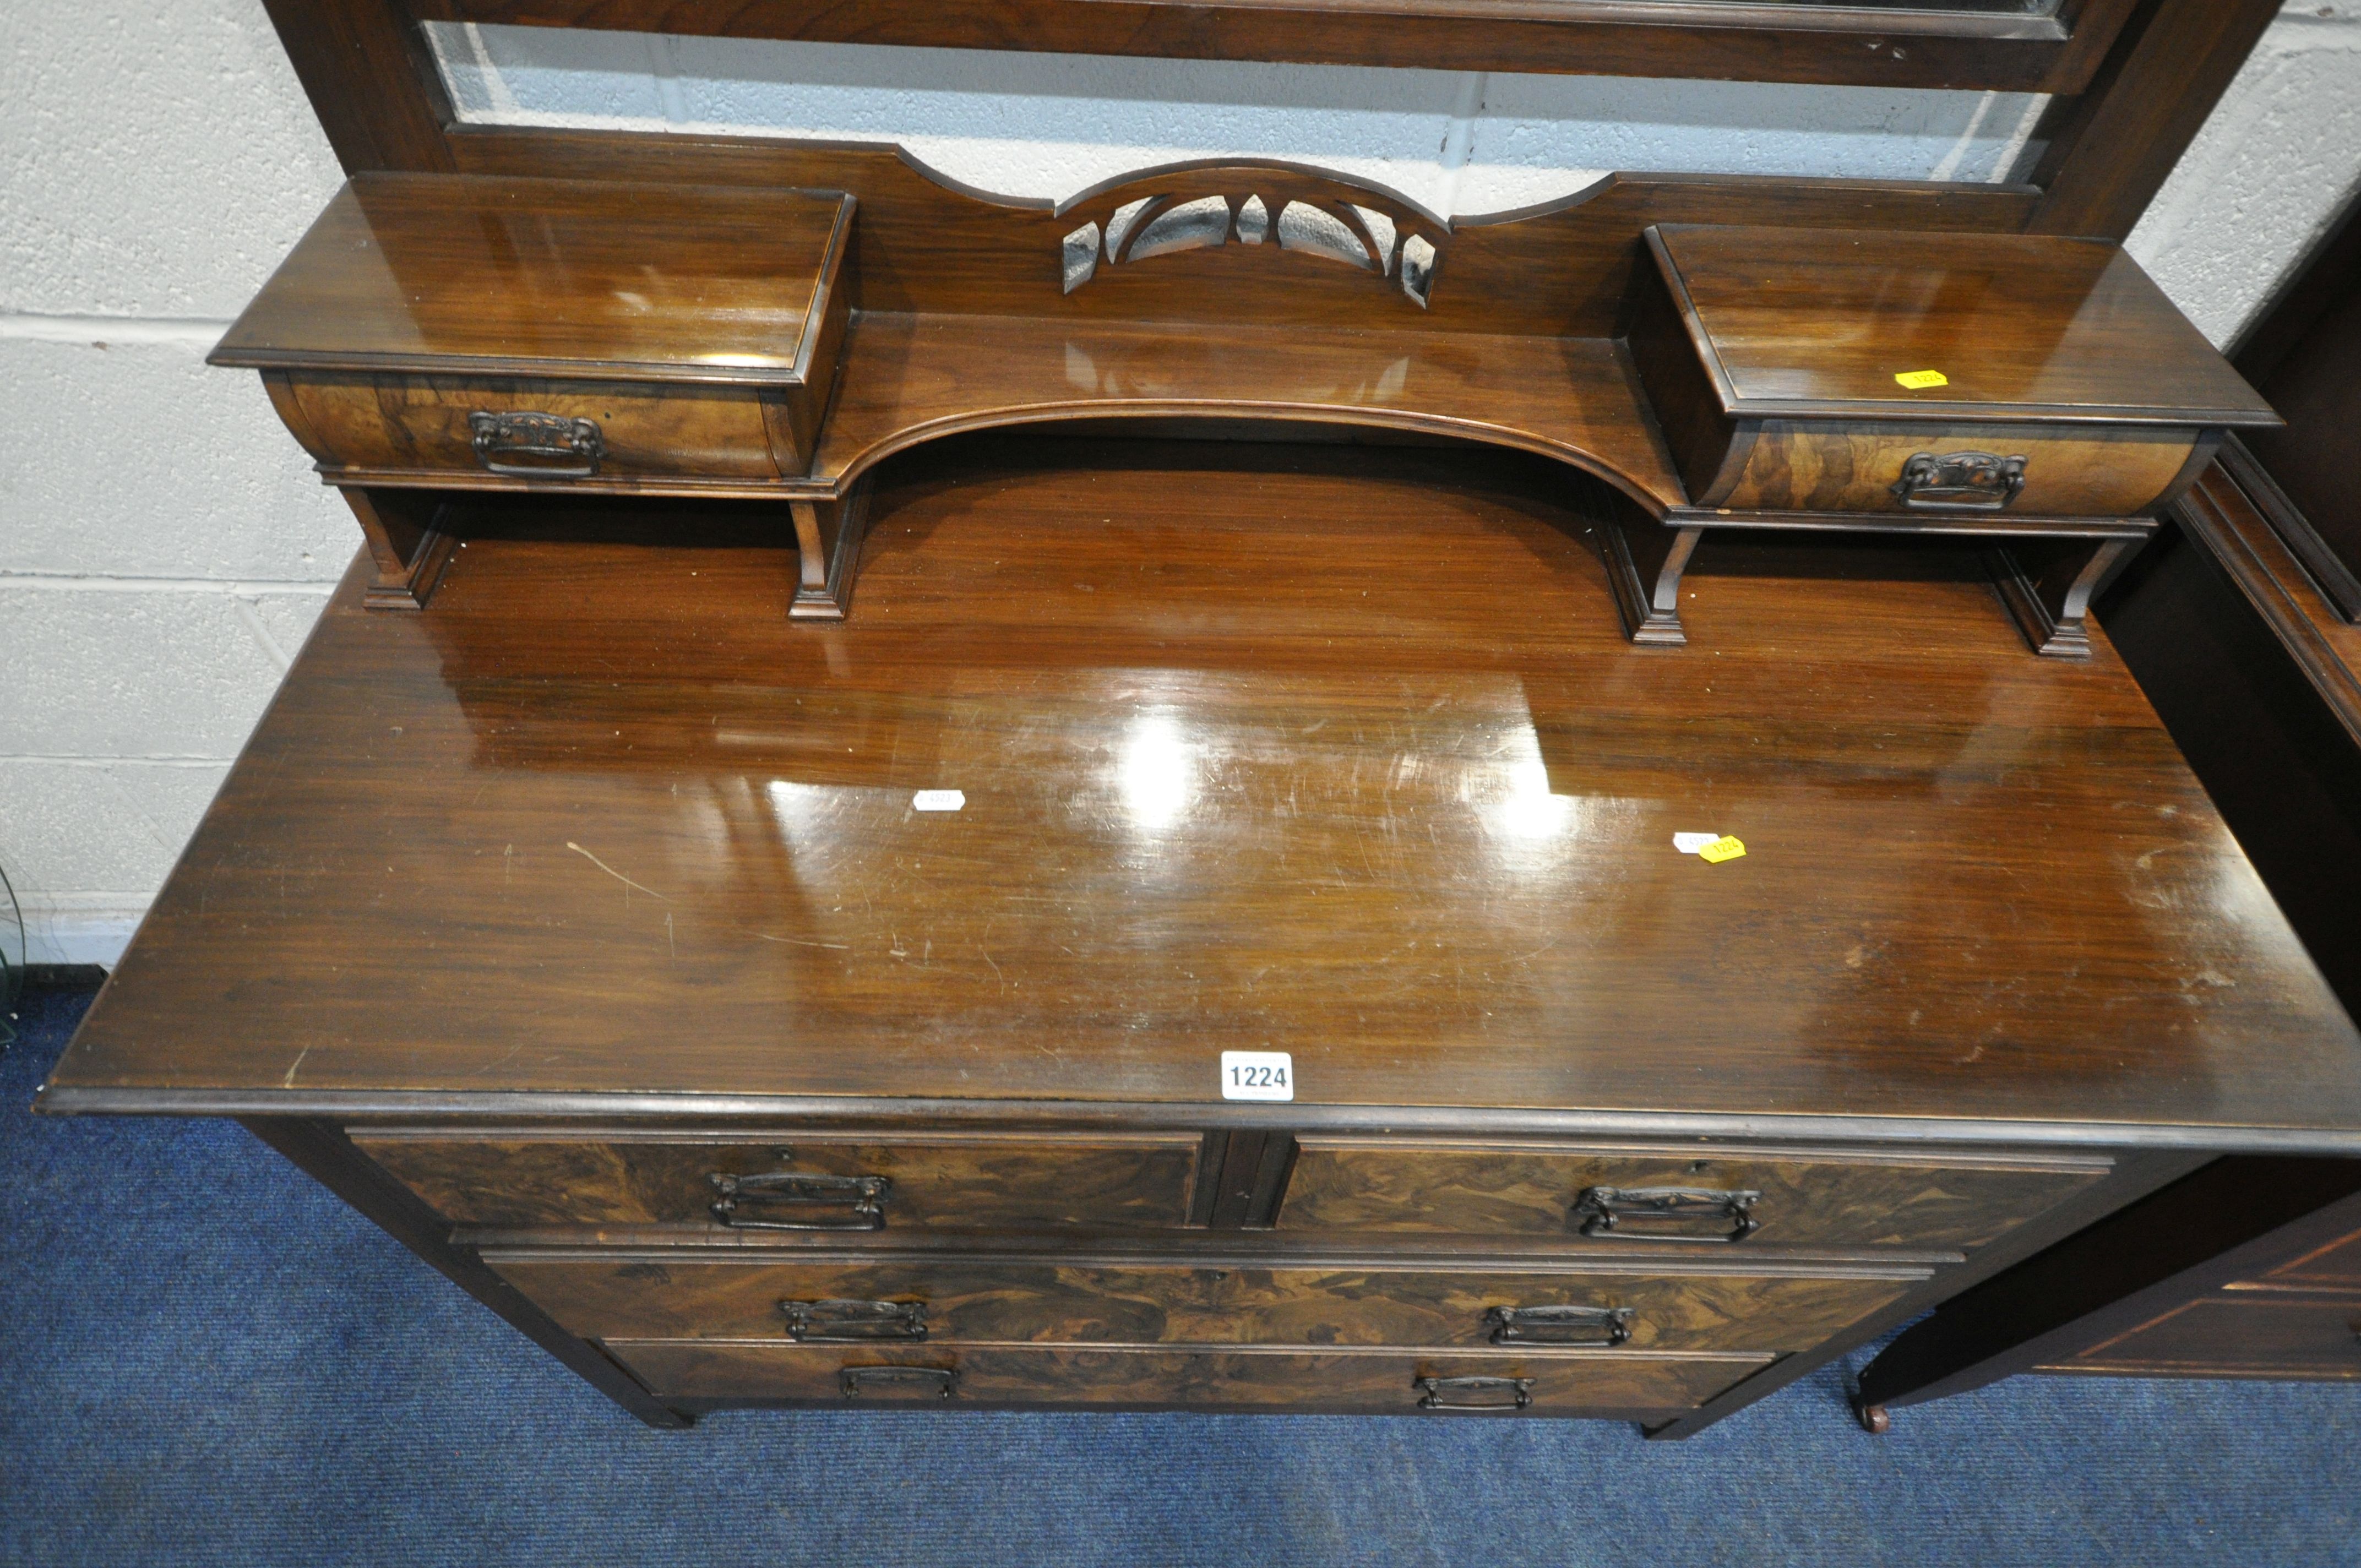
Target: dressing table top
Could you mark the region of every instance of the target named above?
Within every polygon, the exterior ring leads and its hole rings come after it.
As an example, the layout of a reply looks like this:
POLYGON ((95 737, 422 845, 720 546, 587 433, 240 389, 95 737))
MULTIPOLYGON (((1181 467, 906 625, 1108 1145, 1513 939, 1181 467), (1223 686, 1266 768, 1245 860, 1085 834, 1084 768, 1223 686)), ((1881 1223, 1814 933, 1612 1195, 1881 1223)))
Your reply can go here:
POLYGON ((428 614, 366 614, 348 578, 47 1091, 50 1108, 357 1114, 470 1109, 531 1113, 811 1112, 856 1095, 957 1118, 1215 1101, 1211 1115, 1411 1127, 1438 1106, 1460 1127, 1620 1126, 1680 1131, 2361 1146, 2361 1042, 2103 637, 2085 667, 2026 659, 1969 557, 1705 549, 1689 650, 1670 658, 1624 642, 1560 468, 1492 452, 982 439, 931 447, 887 471, 874 503, 859 620, 826 630, 788 624, 783 553, 761 517, 487 502, 428 614), (1260 1108, 1215 1102, 1221 1050, 1293 1052, 1300 1102, 1260 1108), (1678 831, 1734 833, 1746 857, 1713 865, 1673 848, 1678 831), (676 538, 699 520, 736 535, 666 546, 603 538, 637 529, 676 538), (914 811, 918 790, 962 791, 958 811, 914 811))

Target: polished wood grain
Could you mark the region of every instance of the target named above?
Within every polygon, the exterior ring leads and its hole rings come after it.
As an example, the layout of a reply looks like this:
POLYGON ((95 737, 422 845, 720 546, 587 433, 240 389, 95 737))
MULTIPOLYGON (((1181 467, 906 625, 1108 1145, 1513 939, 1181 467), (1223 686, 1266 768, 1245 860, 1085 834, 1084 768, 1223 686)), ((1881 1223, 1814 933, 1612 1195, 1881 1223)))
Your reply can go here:
POLYGON ((1670 1242, 1638 1225, 1599 1233, 1598 1243, 1642 1256, 1698 1245, 1732 1256, 1779 1245, 1901 1245, 1942 1248, 1979 1246, 2105 1175, 2107 1161, 2075 1156, 2021 1164, 1975 1159, 1866 1159, 1837 1150, 1676 1151, 1503 1141, 1490 1143, 1302 1137, 1278 1224, 1282 1230, 1563 1236, 1581 1230, 1576 1200, 1593 1186, 1759 1192, 1749 1215, 1760 1227, 1734 1245, 1719 1241, 1728 1225, 1703 1222, 1681 1227, 1670 1242))
POLYGON ((884 1354, 872 1349, 714 1341, 618 1341, 606 1349, 665 1399, 691 1406, 807 1403, 844 1406, 841 1371, 848 1366, 928 1366, 956 1371, 955 1392, 945 1401, 935 1384, 903 1389, 869 1387, 861 1404, 908 1403, 918 1409, 966 1404, 1087 1408, 1151 1408, 1422 1415, 1419 1377, 1528 1377, 1530 1409, 1479 1412, 1490 1420, 1529 1415, 1647 1417, 1702 1403, 1763 1365, 1764 1358, 1727 1354, 1545 1353, 1506 1350, 1366 1351, 1071 1349, 1023 1346, 912 1347, 884 1354))
POLYGON ((210 363, 249 367, 516 375, 750 386, 825 386, 826 370, 812 364, 853 219, 854 202, 841 193, 550 180, 374 174, 349 181, 216 346, 210 363))
POLYGON ((857 1096, 938 1119, 1183 1105, 1231 1125, 1659 1131, 2344 1148, 2361 1144, 2361 1042, 2102 637, 2084 667, 2026 660, 1971 558, 1755 548, 1728 555, 1676 660, 1630 648, 1553 464, 1356 447, 940 444, 882 484, 868 532, 863 615, 819 632, 786 626, 776 548, 564 536, 562 508, 514 537, 481 505, 427 615, 368 616, 343 588, 47 1091, 51 1108, 428 1112, 447 1105, 807 1114, 857 1096), (1298 1104, 1219 1104, 1220 1049, 1292 1050, 1298 1104), (1734 832, 1749 855, 1717 867, 1673 850, 1673 831, 1734 832), (961 812, 913 813, 918 788, 963 789, 961 812))
POLYGON ((923 1302, 926 1343, 1159 1344, 1170 1343, 1279 1346, 1487 1346, 1495 1329, 1491 1308, 1566 1305, 1630 1310, 1628 1349, 1762 1353, 1804 1349, 1896 1299, 1926 1272, 1894 1269, 1894 1277, 1718 1277, 1433 1268, 1404 1261, 1386 1268, 1249 1267, 1224 1261, 1085 1266, 1024 1259, 940 1259, 919 1255, 797 1262, 721 1260, 675 1252, 558 1255, 491 1251, 489 1264, 573 1332, 588 1338, 785 1340, 783 1299, 923 1302))
POLYGON ((1801 5, 1637 4, 1620 0, 1301 0, 1283 5, 1259 0, 884 0, 853 7, 789 0, 421 0, 418 15, 478 21, 621 27, 699 35, 1137 56, 1296 61, 1465 71, 1552 71, 2073 93, 2098 66, 2132 5, 2129 0, 2083 0, 2059 19, 1972 3, 1922 10, 1801 5))
POLYGON ((557 1136, 469 1130, 357 1128, 356 1145, 452 1223, 487 1227, 661 1225, 713 1231, 714 1174, 751 1175, 789 1171, 840 1176, 882 1175, 894 1183, 883 1213, 887 1230, 988 1230, 1045 1226, 1176 1228, 1188 1223, 1202 1139, 1188 1132, 945 1135, 915 1134, 863 1138, 793 1130, 765 1139, 742 1134, 576 1130, 557 1136))
POLYGON ((2175 425, 2276 425, 2279 418, 2128 256, 2113 244, 2036 236, 1951 236, 1660 224, 1648 236, 1656 280, 1671 290, 1726 416, 1896 420, 1938 425, 1971 419, 2015 418, 2175 425), (1949 384, 1905 389, 1894 378, 1921 369, 1942 372, 1949 384))
POLYGON ((1029 319, 862 313, 850 334, 845 373, 811 475, 840 489, 892 453, 944 435, 997 425, 1082 418, 1254 418, 1462 437, 1553 455, 1600 475, 1653 510, 1680 502, 1682 493, 1641 401, 1627 358, 1611 340, 1365 332, 1291 333, 1281 343, 1262 330, 1202 324, 1181 334, 1147 323, 1056 326, 1029 319))
POLYGON ((1948 422, 1938 424, 1776 420, 1764 422, 1741 453, 1741 466, 1725 491, 1699 496, 1697 504, 1737 510, 1870 512, 1921 519, 1933 514, 1910 508, 1893 489, 1912 456, 1976 451, 2025 458, 2023 488, 2004 510, 2007 517, 2127 517, 2150 513, 2175 498, 2199 432, 2186 427, 2091 428, 1948 422))
POLYGON ((2184 1303, 2159 1318, 2061 1360, 2039 1363, 2036 1371, 2061 1374, 2361 1381, 2361 1295, 2344 1299, 2243 1298, 2226 1294, 2184 1303))

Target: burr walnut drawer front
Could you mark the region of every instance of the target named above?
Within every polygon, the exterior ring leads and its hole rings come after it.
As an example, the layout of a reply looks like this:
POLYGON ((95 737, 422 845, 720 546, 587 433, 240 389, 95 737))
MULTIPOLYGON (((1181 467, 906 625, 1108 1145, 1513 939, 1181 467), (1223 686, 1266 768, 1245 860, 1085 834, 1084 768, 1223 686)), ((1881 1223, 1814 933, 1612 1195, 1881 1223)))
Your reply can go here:
POLYGON ((1195 1134, 784 1135, 770 1139, 730 1135, 543 1136, 361 1128, 351 1135, 363 1151, 454 1223, 485 1228, 671 1227, 755 1233, 895 1230, 965 1231, 1074 1226, 1153 1230, 1187 1225, 1198 1176, 1201 1138, 1195 1134))
POLYGON ((1893 1302, 1930 1271, 1904 1267, 1830 1278, 1776 1274, 1657 1275, 1523 1267, 1448 1271, 1427 1263, 1380 1267, 1130 1260, 1099 1263, 930 1255, 750 1261, 741 1256, 685 1256, 680 1251, 598 1255, 487 1252, 487 1262, 569 1330, 587 1338, 872 1343, 1119 1344, 1198 1343, 1324 1347, 1521 1345, 1553 1349, 1769 1352, 1805 1349, 1893 1302))
POLYGON ((1735 510, 1892 513, 1927 520, 2057 516, 2109 518, 2146 514, 2176 495, 2200 433, 2193 428, 1948 425, 1812 421, 1770 421, 1752 430, 1741 426, 1719 478, 1697 498, 1698 504, 1735 510))
POLYGON ((1660 1354, 1524 1351, 1307 1351, 1259 1349, 1090 1349, 1003 1346, 845 1347, 733 1342, 618 1340, 605 1348, 663 1399, 688 1403, 955 1404, 1305 1411, 1630 1416, 1694 1408, 1760 1369, 1769 1357, 1709 1354, 1660 1354))
POLYGON ((439 477, 459 486, 490 476, 549 483, 600 478, 695 479, 758 483, 800 475, 808 466, 810 421, 786 400, 788 394, 739 389, 413 375, 297 374, 266 378, 285 422, 324 467, 371 476, 439 477))
POLYGON ((1849 1157, 1838 1151, 1580 1146, 1538 1141, 1460 1142, 1340 1137, 1302 1137, 1276 1223, 1279 1230, 1586 1237, 1642 1250, 1680 1242, 1752 1249, 1781 1245, 1968 1248, 1985 1244, 2105 1176, 2111 1163, 2100 1157, 1970 1155, 1849 1157))

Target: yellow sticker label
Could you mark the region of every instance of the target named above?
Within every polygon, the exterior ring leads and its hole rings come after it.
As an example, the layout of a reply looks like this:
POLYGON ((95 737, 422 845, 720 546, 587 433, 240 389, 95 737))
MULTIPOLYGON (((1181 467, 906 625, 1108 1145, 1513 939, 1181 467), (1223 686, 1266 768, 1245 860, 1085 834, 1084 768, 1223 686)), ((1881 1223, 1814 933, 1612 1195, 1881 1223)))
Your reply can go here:
POLYGON ((1734 836, 1724 836, 1697 850, 1699 858, 1709 863, 1717 863, 1743 857, 1747 852, 1744 844, 1734 836))
POLYGON ((1895 374, 1894 378, 1901 387, 1915 390, 1948 386, 1948 377, 1938 370, 1923 369, 1895 374))

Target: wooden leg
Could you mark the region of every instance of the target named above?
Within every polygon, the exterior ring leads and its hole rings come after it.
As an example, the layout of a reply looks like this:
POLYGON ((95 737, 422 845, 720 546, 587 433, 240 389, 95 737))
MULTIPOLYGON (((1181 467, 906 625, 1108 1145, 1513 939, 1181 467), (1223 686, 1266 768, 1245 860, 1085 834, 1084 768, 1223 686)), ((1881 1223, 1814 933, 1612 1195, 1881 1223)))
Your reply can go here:
POLYGON ((243 1118, 246 1128, 395 1237, 486 1306, 642 1421, 662 1430, 684 1430, 694 1424, 694 1415, 667 1406, 596 1344, 569 1332, 481 1261, 474 1249, 453 1243, 449 1227, 413 1193, 374 1164, 334 1124, 308 1118, 243 1118))
POLYGON ((423 609, 430 598, 456 547, 456 540, 439 527, 446 501, 434 491, 349 488, 341 490, 362 528, 376 566, 377 578, 364 592, 364 605, 373 609, 423 609))
POLYGON ((2098 587, 2143 540, 2130 537, 2098 540, 2086 553, 2081 546, 2053 552, 2043 565, 2029 569, 2025 546, 2001 546, 1991 551, 1989 560, 1997 590, 2037 653, 2048 657, 2087 659, 2091 652, 2085 621, 2088 604, 2098 587))
POLYGON ((1642 517, 1599 518, 1610 582, 1627 636, 1638 645, 1683 646, 1687 640, 1678 620, 1678 591, 1682 575, 1703 532, 1699 527, 1673 528, 1642 517))
POLYGON ((843 620, 848 614, 858 563, 868 498, 868 484, 865 477, 839 502, 796 499, 790 503, 797 536, 799 581, 788 613, 793 620, 843 620))

